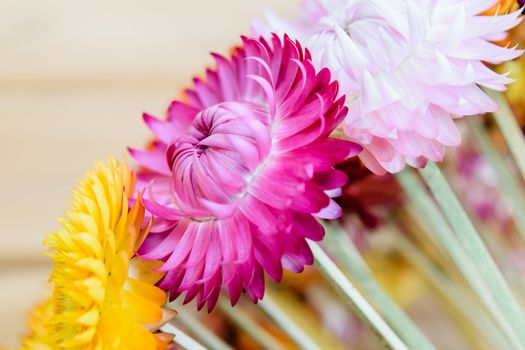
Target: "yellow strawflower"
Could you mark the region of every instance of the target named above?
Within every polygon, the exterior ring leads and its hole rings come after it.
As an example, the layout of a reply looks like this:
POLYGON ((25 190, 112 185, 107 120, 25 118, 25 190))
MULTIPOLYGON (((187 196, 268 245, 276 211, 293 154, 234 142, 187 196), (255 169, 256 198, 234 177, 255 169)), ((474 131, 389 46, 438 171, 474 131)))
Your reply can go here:
POLYGON ((23 344, 22 349, 41 350, 53 350, 53 345, 48 339, 53 329, 52 325, 48 324, 49 319, 53 313, 53 307, 52 300, 49 299, 37 307, 32 311, 28 324, 31 334, 23 340, 23 344))
POLYGON ((495 4, 488 10, 483 13, 485 15, 494 15, 498 14, 500 15, 509 13, 514 11, 518 9, 519 5, 517 1, 515 0, 500 0, 495 4))
POLYGON ((144 262, 134 255, 148 233, 149 227, 143 228, 144 210, 141 201, 136 201, 129 209, 128 200, 133 194, 135 175, 129 171, 127 165, 112 159, 106 164, 97 164, 95 170, 88 173, 74 192, 73 208, 66 214, 67 220, 60 220, 63 228, 47 236, 45 243, 51 247, 54 268, 50 280, 53 286, 52 298, 34 311, 30 324, 31 334, 24 342, 23 349, 39 350, 58 349, 134 350, 167 349, 172 336, 156 332, 161 325, 174 316, 174 312, 163 308, 166 301, 166 294, 154 285, 163 276, 151 268, 160 266, 154 262, 144 262))

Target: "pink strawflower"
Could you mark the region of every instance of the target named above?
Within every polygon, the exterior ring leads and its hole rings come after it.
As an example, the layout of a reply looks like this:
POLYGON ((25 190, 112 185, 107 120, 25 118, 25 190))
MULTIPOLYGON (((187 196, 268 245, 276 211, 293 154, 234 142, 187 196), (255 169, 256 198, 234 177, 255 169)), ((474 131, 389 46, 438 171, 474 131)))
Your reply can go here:
POLYGON ((379 174, 400 172, 407 164, 418 167, 424 166, 427 160, 442 161, 446 146, 459 146, 461 139, 453 119, 494 111, 499 107, 481 90, 480 86, 500 91, 511 81, 506 75, 495 74, 484 62, 497 64, 518 57, 522 52, 511 48, 498 46, 491 42, 505 39, 505 32, 519 23, 519 11, 499 16, 479 16, 498 0, 304 0, 302 8, 303 17, 294 21, 285 21, 269 14, 267 24, 255 23, 253 27, 257 35, 266 35, 270 32, 285 32, 298 39, 311 50, 316 67, 329 67, 340 84, 342 93, 346 93, 349 111, 344 128, 347 137, 366 148, 359 156, 371 170, 379 174))
POLYGON ((315 218, 334 219, 342 214, 341 208, 329 197, 337 194, 348 179, 344 173, 333 168, 336 163, 361 151, 355 143, 328 137, 347 114, 344 97, 338 98, 338 83, 332 82, 328 68, 316 71, 310 59, 310 53, 286 37, 273 36, 270 41, 242 38, 243 46, 236 49, 230 60, 215 54, 216 70, 207 70, 205 80, 194 79, 194 89, 186 91, 187 102, 176 101, 171 104, 166 122, 145 115, 145 121, 157 137, 148 151, 130 150, 142 169, 139 173, 139 186, 146 187, 145 207, 155 218, 154 228, 139 252, 145 259, 159 259, 165 261, 162 271, 168 271, 159 287, 170 291, 171 299, 186 291, 185 303, 196 297, 199 309, 207 303, 210 310, 214 307, 222 286, 227 287, 233 306, 244 290, 255 303, 264 296, 264 272, 277 281, 282 279, 283 267, 297 273, 314 260, 305 238, 317 241, 323 238, 324 230, 315 218))

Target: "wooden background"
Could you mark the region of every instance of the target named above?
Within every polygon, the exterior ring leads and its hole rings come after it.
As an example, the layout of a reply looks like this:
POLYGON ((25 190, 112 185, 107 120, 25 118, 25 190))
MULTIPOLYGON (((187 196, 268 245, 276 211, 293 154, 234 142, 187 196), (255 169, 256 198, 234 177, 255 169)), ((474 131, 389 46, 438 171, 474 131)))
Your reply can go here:
POLYGON ((49 266, 46 258, 40 254, 43 235, 57 228, 56 218, 65 210, 70 197, 68 192, 95 160, 105 159, 109 155, 124 156, 126 145, 140 146, 149 134, 141 119, 141 112, 146 111, 161 116, 171 98, 211 61, 208 51, 227 52, 228 48, 239 41, 239 36, 248 31, 250 19, 262 15, 266 6, 284 15, 292 12, 298 0, 191 0, 110 0, 42 0, 36 1, 0 0, 0 225, 0 345, 15 347, 25 330, 24 325, 28 310, 43 297, 49 266))

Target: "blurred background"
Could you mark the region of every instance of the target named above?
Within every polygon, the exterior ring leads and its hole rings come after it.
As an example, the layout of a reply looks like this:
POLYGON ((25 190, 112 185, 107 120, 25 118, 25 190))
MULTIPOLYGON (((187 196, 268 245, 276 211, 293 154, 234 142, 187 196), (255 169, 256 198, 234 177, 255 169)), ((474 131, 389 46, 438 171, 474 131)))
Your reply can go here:
POLYGON ((25 330, 24 324, 29 310, 43 296, 49 269, 48 259, 41 254, 44 234, 57 228, 56 217, 61 216, 70 198, 69 191, 93 162, 111 156, 124 157, 128 145, 141 146, 149 134, 141 119, 141 113, 146 111, 161 117, 170 100, 210 61, 208 53, 212 51, 223 53, 239 41, 239 36, 248 32, 250 18, 263 15, 266 6, 283 15, 290 14, 297 4, 298 0, 196 0, 192 1, 172 0, 143 1, 139 0, 87 1, 56 0, 34 1, 0 0, 0 158, 2 162, 0 176, 0 224, 0 346, 15 347, 25 330))

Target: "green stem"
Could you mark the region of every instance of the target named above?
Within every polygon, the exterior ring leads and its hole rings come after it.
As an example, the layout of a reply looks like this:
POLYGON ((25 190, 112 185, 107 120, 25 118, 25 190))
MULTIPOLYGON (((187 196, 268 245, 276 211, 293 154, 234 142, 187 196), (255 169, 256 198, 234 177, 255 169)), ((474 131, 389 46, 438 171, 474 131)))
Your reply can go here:
POLYGON ((407 346, 381 317, 376 311, 362 295, 352 284, 343 273, 321 248, 318 244, 309 242, 310 247, 314 255, 316 263, 320 270, 346 297, 360 317, 373 331, 381 337, 387 347, 396 350, 408 350, 407 346))
POLYGON ((338 230, 332 225, 325 225, 327 232, 324 241, 329 251, 333 253, 344 267, 352 280, 356 283, 386 320, 401 337, 410 349, 434 349, 433 345, 403 311, 388 295, 376 281, 364 260, 348 235, 338 230))
POLYGON ((502 311, 509 320, 510 324, 521 343, 521 348, 525 347, 525 317, 518 303, 473 225, 467 215, 439 168, 435 163, 429 162, 425 168, 420 170, 421 175, 430 188, 457 237, 471 260, 475 262, 479 270, 481 275, 496 301, 502 311))
POLYGON ((488 349, 499 348, 505 348, 506 341, 490 319, 479 308, 479 304, 475 302, 466 295, 465 290, 452 283, 429 259, 400 232, 394 227, 388 234, 388 238, 389 246, 392 246, 409 262, 412 267, 418 271, 431 287, 432 291, 436 292, 450 307, 454 309, 456 314, 469 325, 477 332, 474 340, 488 349))
POLYGON ((495 302, 493 297, 486 285, 472 260, 463 248, 459 240, 454 234, 442 213, 436 206, 428 193, 412 170, 408 169, 397 175, 398 180, 414 205, 418 213, 425 218, 427 223, 436 237, 430 237, 432 240, 436 238, 451 258, 465 279, 476 293, 487 309, 498 323, 500 327, 507 335, 514 348, 523 348, 518 338, 508 320, 495 302))
MULTIPOLYGON (((512 205, 508 206, 515 220, 516 225, 521 235, 522 239, 525 239, 525 211, 521 209, 525 208, 525 197, 519 183, 514 175, 510 171, 500 153, 496 150, 483 127, 480 120, 469 118, 468 122, 469 128, 481 149, 486 156, 488 161, 490 162, 498 177, 500 185, 506 197, 512 205)), ((525 160, 525 152, 522 156, 525 160)))
POLYGON ((176 315, 176 321, 187 329, 192 334, 204 345, 208 348, 212 350, 233 350, 227 343, 212 332, 191 315, 187 312, 181 311, 176 315))
POLYGON ((508 259, 508 251, 501 240, 501 237, 496 237, 497 233, 487 230, 484 226, 479 229, 483 239, 490 248, 495 260, 499 262, 500 268, 506 279, 509 280, 512 287, 518 298, 522 298, 525 294, 525 286, 522 275, 513 262, 508 259))
POLYGON ((209 350, 184 332, 173 325, 174 324, 169 323, 160 328, 161 330, 167 333, 175 334, 174 341, 175 343, 184 349, 191 350, 209 350))
POLYGON ((277 339, 246 314, 242 307, 238 306, 232 308, 228 302, 221 298, 219 301, 218 306, 221 310, 232 322, 249 335, 264 349, 269 350, 286 350, 277 339))
POLYGON ((493 113, 493 115, 502 133, 524 179, 525 179, 525 140, 522 132, 509 106, 507 101, 502 93, 486 89, 486 93, 499 104, 500 108, 497 112, 493 113))
POLYGON ((279 306, 273 299, 269 293, 266 293, 263 300, 258 302, 259 307, 288 335, 302 350, 321 350, 318 344, 285 312, 279 306))

